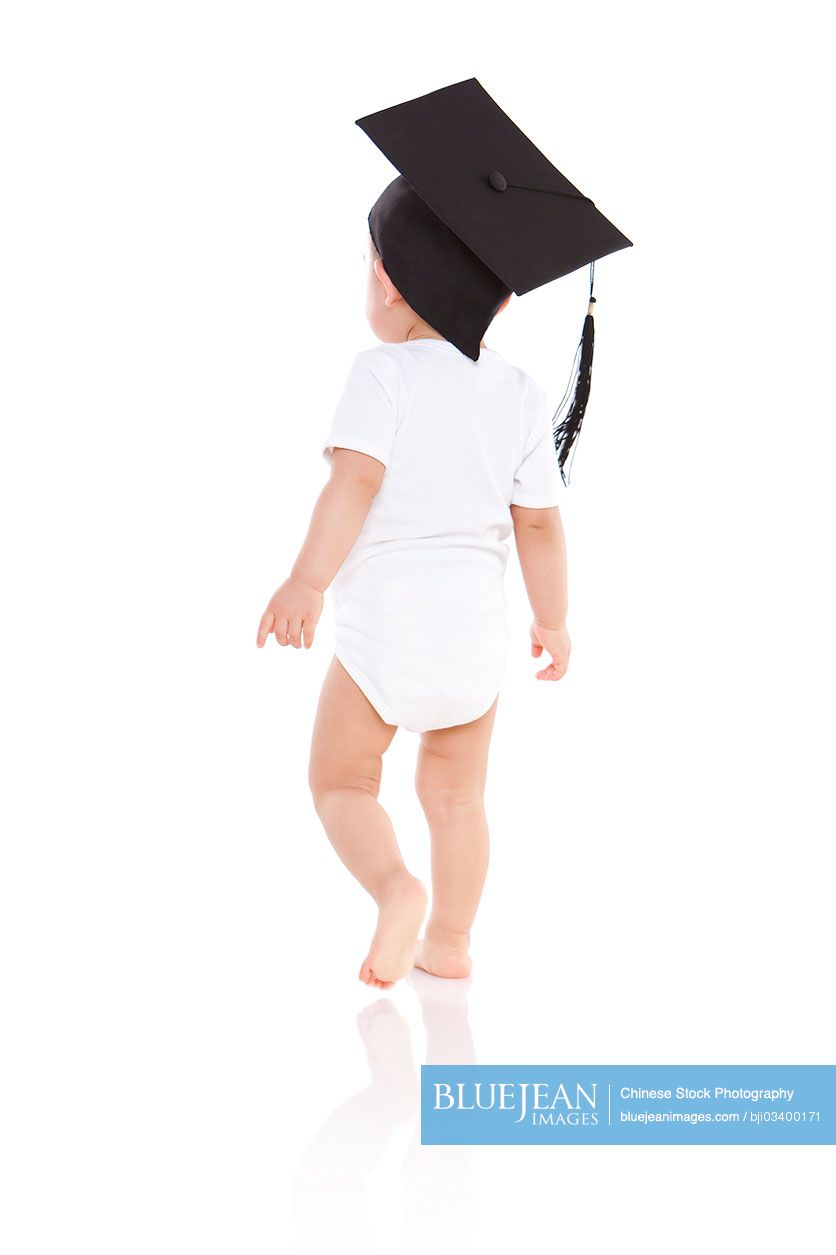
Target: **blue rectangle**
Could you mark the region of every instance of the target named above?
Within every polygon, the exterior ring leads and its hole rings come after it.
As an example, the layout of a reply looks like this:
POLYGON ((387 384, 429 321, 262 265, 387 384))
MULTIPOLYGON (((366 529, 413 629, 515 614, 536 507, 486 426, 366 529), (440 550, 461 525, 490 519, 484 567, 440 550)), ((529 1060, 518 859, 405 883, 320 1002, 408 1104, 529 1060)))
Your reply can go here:
POLYGON ((426 1145, 593 1144, 836 1144, 836 1065, 433 1065, 421 1066, 421 1142, 426 1145))

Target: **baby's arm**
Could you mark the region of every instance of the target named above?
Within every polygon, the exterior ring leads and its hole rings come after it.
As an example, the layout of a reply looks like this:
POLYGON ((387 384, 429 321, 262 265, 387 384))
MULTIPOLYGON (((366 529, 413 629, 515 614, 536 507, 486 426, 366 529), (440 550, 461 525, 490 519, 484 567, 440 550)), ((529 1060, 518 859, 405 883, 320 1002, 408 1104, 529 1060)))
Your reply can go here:
POLYGON ((355 542, 384 477, 385 465, 370 455, 346 448, 334 447, 331 459, 331 474, 316 502, 305 540, 288 578, 274 593, 259 623, 257 645, 261 648, 272 631, 280 644, 309 648, 313 641, 315 627, 322 611, 324 594, 355 542))
POLYGON ((554 661, 543 670, 536 673, 537 679, 554 680, 561 678, 568 666, 571 644, 565 623, 568 610, 567 567, 565 539, 559 507, 531 508, 511 504, 517 550, 527 593, 534 616, 531 632, 531 654, 538 658, 545 648, 554 661))

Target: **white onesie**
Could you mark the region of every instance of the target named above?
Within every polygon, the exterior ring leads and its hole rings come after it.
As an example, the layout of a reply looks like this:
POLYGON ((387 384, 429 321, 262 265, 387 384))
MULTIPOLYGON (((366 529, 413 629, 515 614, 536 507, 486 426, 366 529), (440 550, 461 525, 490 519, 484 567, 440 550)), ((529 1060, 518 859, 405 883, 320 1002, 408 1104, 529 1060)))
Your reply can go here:
POLYGON ((499 692, 505 668, 508 632, 504 577, 513 525, 510 503, 537 508, 559 505, 563 489, 553 439, 550 408, 543 390, 528 374, 484 346, 476 363, 447 341, 427 338, 396 344, 382 344, 355 355, 322 452, 330 462, 334 446, 368 453, 387 468, 360 533, 331 586, 334 611, 336 655, 385 722, 416 732, 458 725, 476 719, 490 707, 499 692))

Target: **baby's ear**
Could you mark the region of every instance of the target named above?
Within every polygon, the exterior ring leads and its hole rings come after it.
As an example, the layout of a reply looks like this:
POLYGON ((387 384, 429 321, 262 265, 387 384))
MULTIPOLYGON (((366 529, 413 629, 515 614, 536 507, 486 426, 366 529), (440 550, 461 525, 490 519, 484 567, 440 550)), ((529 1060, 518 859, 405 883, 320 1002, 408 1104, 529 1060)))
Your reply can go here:
POLYGON ((374 262, 374 270, 376 275, 384 288, 385 296, 385 303, 390 307, 402 299, 398 290, 392 282, 387 273, 383 264, 382 259, 378 257, 374 262))

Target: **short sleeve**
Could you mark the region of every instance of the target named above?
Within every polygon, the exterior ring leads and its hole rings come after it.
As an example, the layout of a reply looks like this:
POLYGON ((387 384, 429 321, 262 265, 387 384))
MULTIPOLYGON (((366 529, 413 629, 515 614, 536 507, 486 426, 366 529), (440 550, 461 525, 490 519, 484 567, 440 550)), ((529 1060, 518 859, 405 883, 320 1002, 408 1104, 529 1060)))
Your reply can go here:
POLYGON ((524 442, 522 459, 515 472, 511 503, 533 508, 542 508, 559 506, 562 496, 562 482, 554 439, 550 407, 546 395, 538 385, 533 394, 534 407, 533 414, 529 413, 528 437, 524 442))
POLYGON ((356 355, 347 375, 342 394, 337 404, 322 452, 326 460, 330 461, 334 447, 347 448, 370 455, 388 467, 398 424, 398 399, 399 385, 397 368, 392 360, 377 350, 366 350, 356 355))

